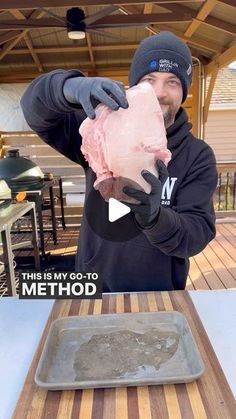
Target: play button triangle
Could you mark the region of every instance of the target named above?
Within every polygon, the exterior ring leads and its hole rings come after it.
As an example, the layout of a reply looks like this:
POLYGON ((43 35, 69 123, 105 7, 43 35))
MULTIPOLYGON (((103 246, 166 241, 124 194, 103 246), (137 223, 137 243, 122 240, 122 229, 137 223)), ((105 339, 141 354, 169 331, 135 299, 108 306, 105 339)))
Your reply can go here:
POLYGON ((108 218, 110 222, 113 222, 121 218, 127 214, 131 211, 129 207, 126 205, 120 202, 114 198, 110 198, 109 201, 108 214, 108 218))

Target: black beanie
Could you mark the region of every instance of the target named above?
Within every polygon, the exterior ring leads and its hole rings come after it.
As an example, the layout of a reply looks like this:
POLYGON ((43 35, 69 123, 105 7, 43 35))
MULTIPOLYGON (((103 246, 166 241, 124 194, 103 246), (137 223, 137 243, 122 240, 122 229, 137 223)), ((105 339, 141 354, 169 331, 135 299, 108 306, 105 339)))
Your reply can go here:
POLYGON ((185 100, 192 80, 192 59, 190 50, 186 44, 170 32, 164 31, 152 36, 144 39, 140 44, 135 53, 131 65, 129 75, 129 86, 131 87, 137 84, 143 76, 152 72, 169 72, 175 74, 180 79, 183 90, 182 104, 185 100))

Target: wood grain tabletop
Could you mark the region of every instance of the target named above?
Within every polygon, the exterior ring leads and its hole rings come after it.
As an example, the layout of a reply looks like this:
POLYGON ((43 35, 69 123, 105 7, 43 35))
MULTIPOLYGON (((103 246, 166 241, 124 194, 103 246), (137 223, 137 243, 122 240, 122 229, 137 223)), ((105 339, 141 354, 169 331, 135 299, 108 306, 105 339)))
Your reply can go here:
POLYGON ((174 291, 170 292, 142 293, 138 294, 105 294, 102 300, 59 300, 55 302, 30 368, 24 385, 13 415, 13 419, 154 419, 235 419, 236 402, 205 331, 187 291, 174 291), (37 386, 34 382, 35 371, 51 324, 55 319, 66 316, 137 312, 162 311, 176 310, 184 314, 189 324, 205 365, 205 372, 199 379, 191 383, 185 384, 157 385, 147 386, 61 391, 47 391, 37 386))

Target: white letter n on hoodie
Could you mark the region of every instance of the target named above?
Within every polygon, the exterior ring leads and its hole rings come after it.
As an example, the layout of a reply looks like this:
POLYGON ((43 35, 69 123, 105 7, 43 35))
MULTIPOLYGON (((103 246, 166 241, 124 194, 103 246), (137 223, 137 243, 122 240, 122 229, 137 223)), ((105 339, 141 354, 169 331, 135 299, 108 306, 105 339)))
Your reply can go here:
POLYGON ((168 177, 166 181, 163 186, 162 192, 162 196, 161 199, 164 200, 170 200, 171 198, 172 193, 176 180, 177 182, 177 177, 168 177))

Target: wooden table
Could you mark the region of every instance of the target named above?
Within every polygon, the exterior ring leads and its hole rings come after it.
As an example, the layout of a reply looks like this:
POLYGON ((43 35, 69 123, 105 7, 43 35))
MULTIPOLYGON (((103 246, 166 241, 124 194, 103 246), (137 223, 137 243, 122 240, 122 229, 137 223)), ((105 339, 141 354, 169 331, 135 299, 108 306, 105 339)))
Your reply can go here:
POLYGON ((13 419, 40 419, 45 418, 70 419, 152 419, 190 419, 194 418, 203 419, 226 419, 235 418, 236 406, 235 400, 216 356, 192 302, 186 291, 131 294, 105 295, 102 300, 58 300, 54 305, 35 355, 13 415, 13 419), (51 322, 57 318, 65 316, 147 311, 157 311, 159 310, 176 310, 181 312, 186 316, 203 359, 206 370, 202 377, 198 380, 188 384, 167 385, 100 389, 94 389, 71 391, 46 391, 34 385, 34 376, 36 368, 51 322))

